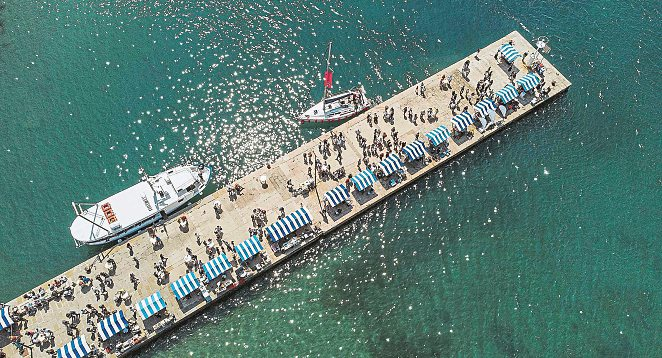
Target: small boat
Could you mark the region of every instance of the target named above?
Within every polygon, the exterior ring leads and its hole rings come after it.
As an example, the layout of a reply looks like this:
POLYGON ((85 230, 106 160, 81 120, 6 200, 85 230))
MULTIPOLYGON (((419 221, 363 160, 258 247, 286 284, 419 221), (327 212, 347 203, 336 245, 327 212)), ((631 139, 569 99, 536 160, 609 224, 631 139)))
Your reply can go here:
POLYGON ((348 91, 333 95, 331 92, 332 84, 333 72, 330 68, 331 50, 331 44, 329 42, 327 62, 327 67, 324 76, 324 95, 321 101, 306 111, 301 114, 298 118, 302 123, 311 122, 315 123, 340 121, 349 119, 365 111, 371 107, 371 102, 367 97, 364 87, 360 85, 348 91))
POLYGON ((95 204, 72 202, 76 217, 70 227, 71 234, 75 241, 77 246, 86 245, 101 245, 129 238, 143 231, 155 223, 165 219, 186 205, 197 195, 201 194, 210 180, 212 171, 210 167, 187 165, 173 168, 153 176, 144 174, 140 182, 95 204))

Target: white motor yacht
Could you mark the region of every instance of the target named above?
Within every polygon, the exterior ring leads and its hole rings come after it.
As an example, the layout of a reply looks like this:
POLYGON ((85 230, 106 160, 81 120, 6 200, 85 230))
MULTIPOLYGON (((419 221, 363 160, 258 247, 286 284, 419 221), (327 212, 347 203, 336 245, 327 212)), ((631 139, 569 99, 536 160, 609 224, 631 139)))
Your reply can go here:
POLYGON ((77 245, 100 245, 128 238, 141 232, 151 225, 166 218, 183 207, 197 195, 201 194, 209 182, 212 171, 210 167, 189 165, 187 166, 178 166, 153 176, 144 175, 140 182, 122 191, 96 203, 71 203, 77 216, 70 227, 70 231, 77 245))

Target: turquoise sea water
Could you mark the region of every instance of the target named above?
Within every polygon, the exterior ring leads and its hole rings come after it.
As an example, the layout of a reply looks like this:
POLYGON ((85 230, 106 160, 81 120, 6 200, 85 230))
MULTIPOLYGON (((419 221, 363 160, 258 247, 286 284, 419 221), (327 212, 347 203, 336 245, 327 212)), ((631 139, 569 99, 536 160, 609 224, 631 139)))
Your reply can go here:
POLYGON ((660 105, 662 9, 659 1, 350 1, 314 2, 240 1, 105 1, 4 0, 0 12, 0 301, 11 299, 98 252, 96 247, 75 249, 68 235, 72 201, 103 198, 136 181, 140 165, 151 171, 189 159, 213 162, 219 187, 320 134, 320 127, 300 125, 291 118, 319 95, 326 42, 333 39, 335 78, 343 88, 362 82, 371 95, 387 97, 515 29, 531 40, 545 34, 551 39, 551 62, 574 83, 570 91, 445 167, 392 198, 363 217, 148 348, 141 357, 214 356, 539 356, 650 357, 662 355, 662 190, 660 105))

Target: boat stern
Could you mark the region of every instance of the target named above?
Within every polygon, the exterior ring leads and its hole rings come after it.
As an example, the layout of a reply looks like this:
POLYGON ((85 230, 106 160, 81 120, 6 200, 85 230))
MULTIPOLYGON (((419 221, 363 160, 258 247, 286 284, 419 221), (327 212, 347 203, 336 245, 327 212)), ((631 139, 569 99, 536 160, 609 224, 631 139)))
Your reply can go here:
POLYGON ((312 122, 323 121, 325 118, 324 105, 324 101, 321 101, 298 116, 297 119, 301 122, 312 122))

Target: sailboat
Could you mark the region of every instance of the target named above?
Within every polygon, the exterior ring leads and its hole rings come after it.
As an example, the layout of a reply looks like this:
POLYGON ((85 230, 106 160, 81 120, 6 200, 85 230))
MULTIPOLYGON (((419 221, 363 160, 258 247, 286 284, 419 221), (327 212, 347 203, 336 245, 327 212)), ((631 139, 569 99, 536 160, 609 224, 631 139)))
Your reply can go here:
POLYGON ((324 75, 324 94, 322 100, 306 111, 301 114, 298 118, 302 123, 311 122, 315 123, 341 121, 349 119, 365 111, 370 108, 371 103, 366 94, 364 87, 360 85, 345 92, 334 94, 330 93, 333 83, 333 72, 330 66, 332 43, 329 43, 328 49, 327 66, 324 75))

